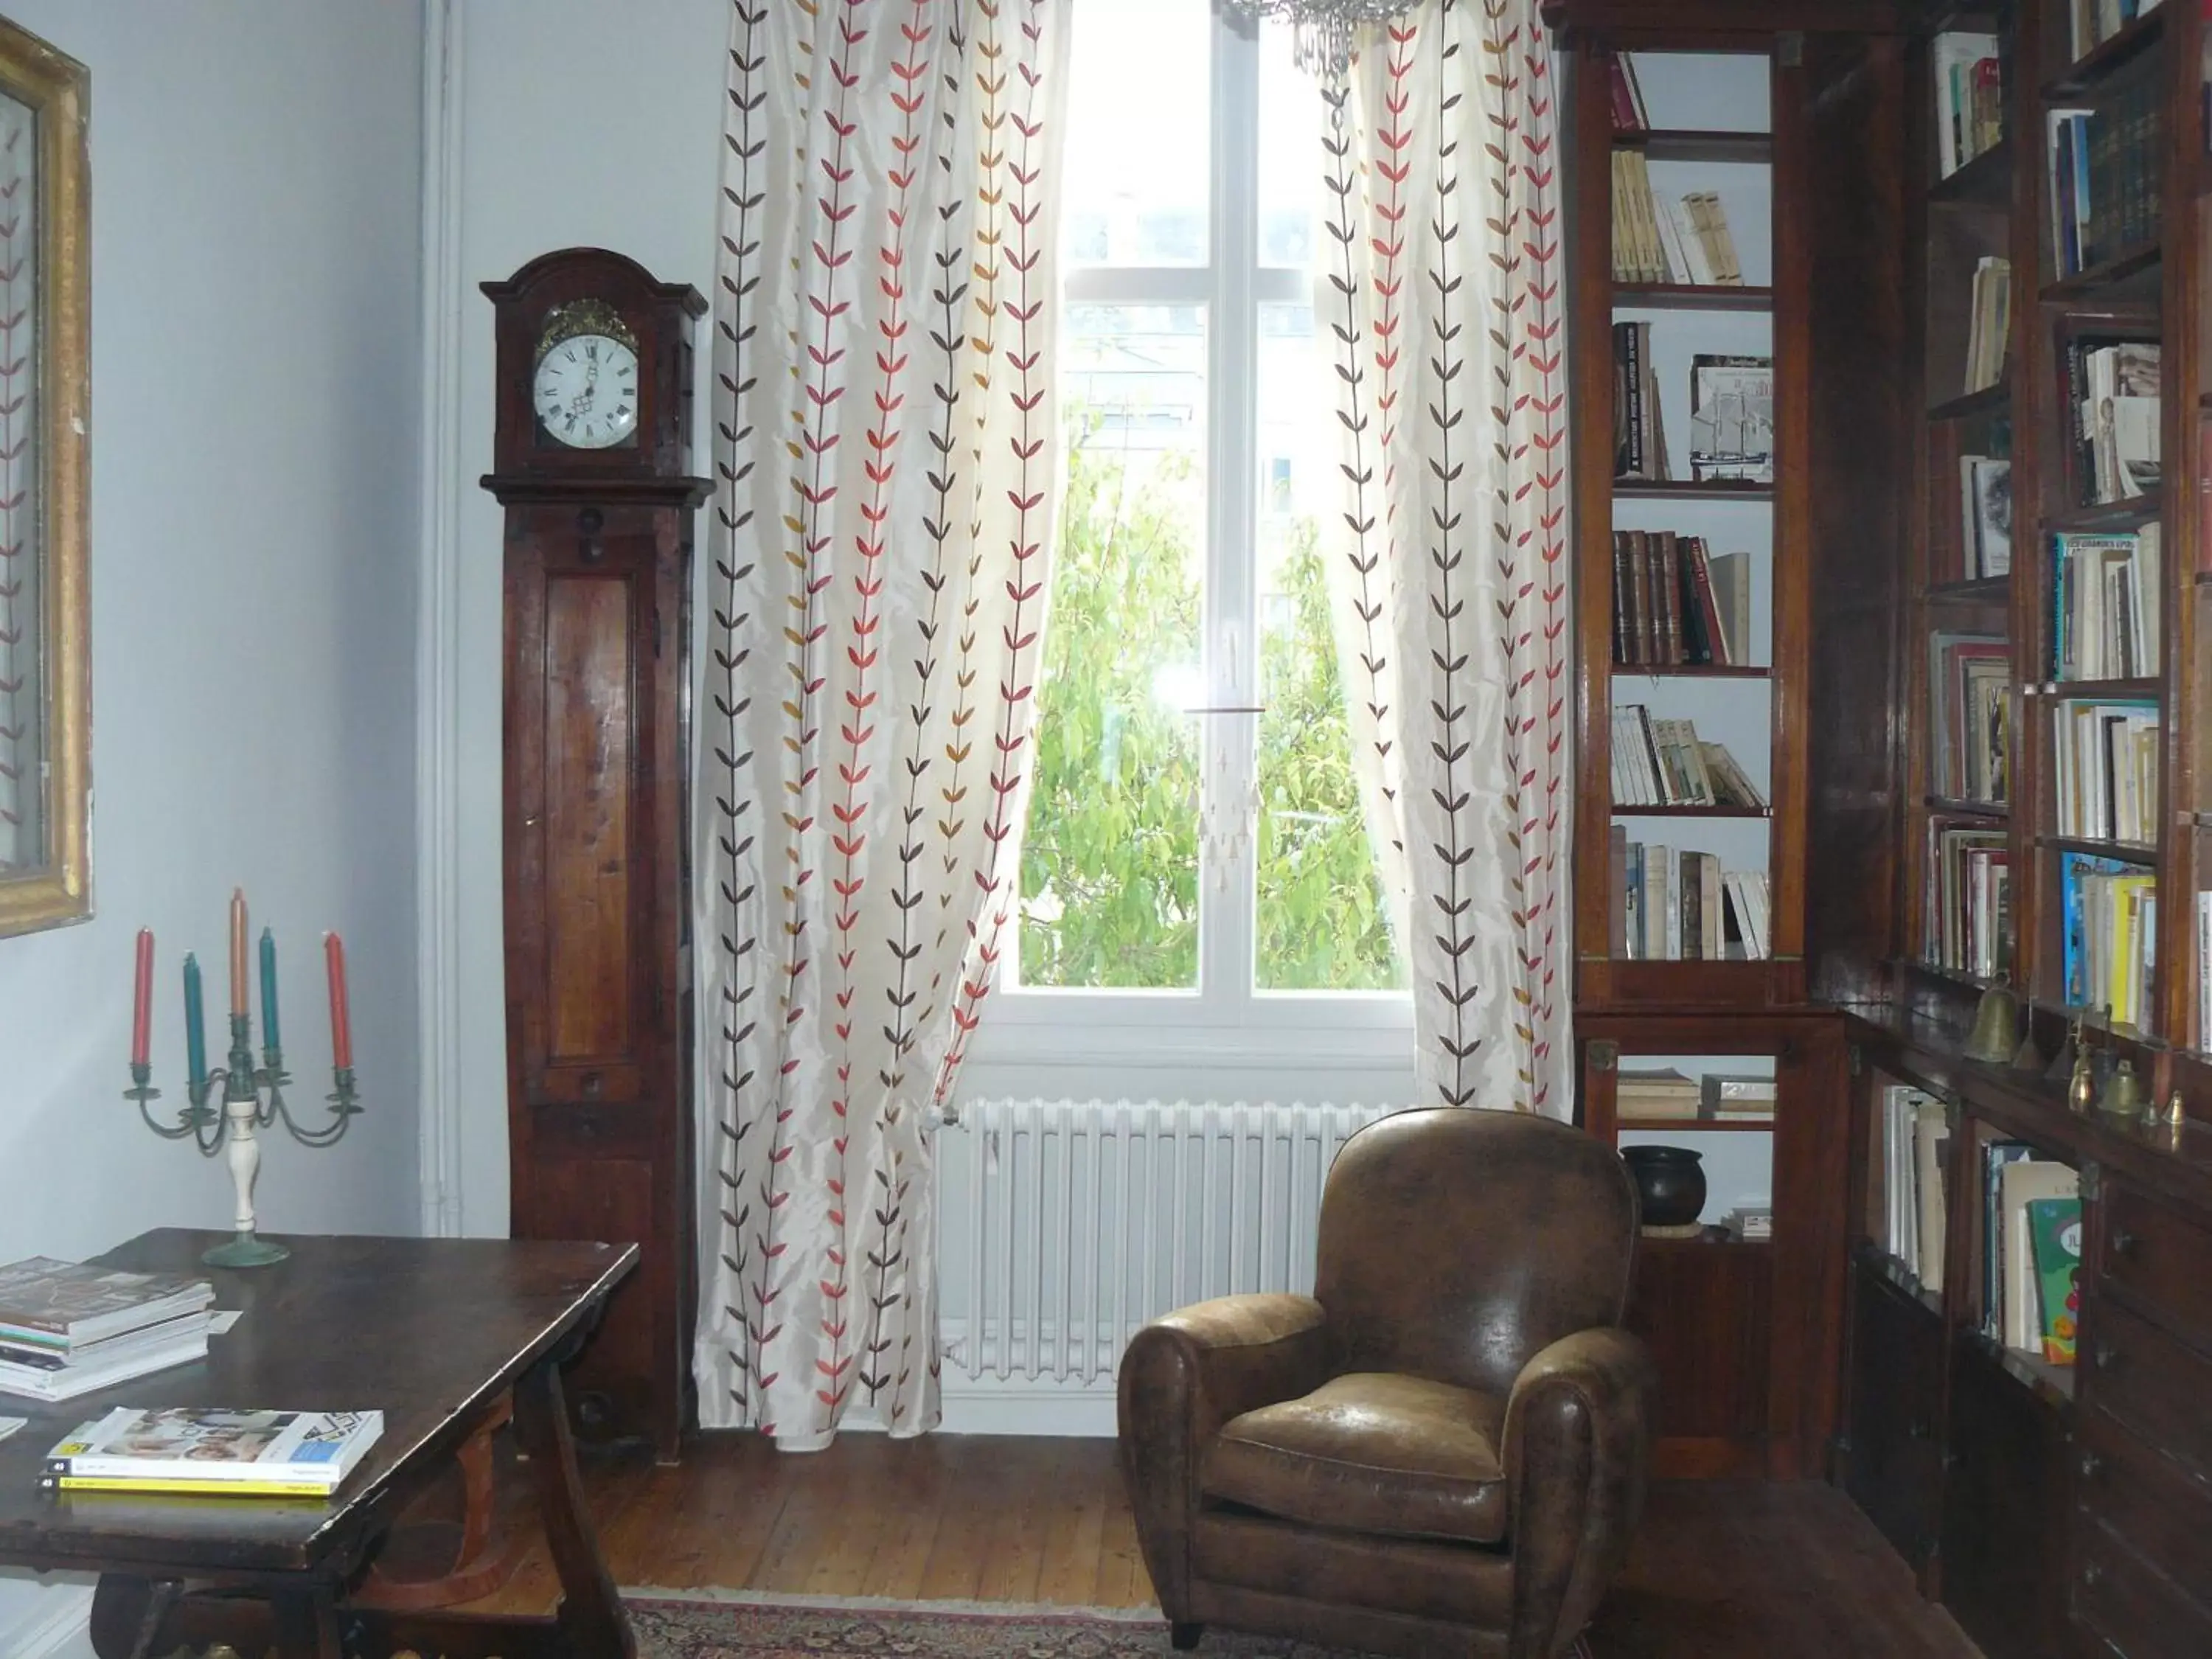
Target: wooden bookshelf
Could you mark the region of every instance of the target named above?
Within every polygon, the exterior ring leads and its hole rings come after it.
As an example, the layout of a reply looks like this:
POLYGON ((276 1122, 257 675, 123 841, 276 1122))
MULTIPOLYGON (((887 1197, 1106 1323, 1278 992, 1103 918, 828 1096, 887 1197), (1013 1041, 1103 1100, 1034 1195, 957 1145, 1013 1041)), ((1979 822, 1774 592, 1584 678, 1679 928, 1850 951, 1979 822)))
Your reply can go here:
MULTIPOLYGON (((1865 862, 1864 902, 1810 918, 1810 983, 1844 1009, 1852 1060, 1846 1361, 1835 1474, 1990 1659, 2212 1652, 2212 1590, 2171 1542, 2212 1532, 2212 1449, 2145 1420, 2135 1403, 2148 1389, 2198 1398, 2212 1382, 2212 1296, 2165 1288, 2212 1282, 2212 1130, 2069 1110, 2064 1072, 2049 1068, 2078 1009, 2068 1002, 2066 860, 2084 854, 2157 881, 2148 997, 2138 1027, 2089 1018, 2099 1082, 2124 1059, 2155 1102, 2212 1121, 2212 1069, 2197 1004, 2197 900, 2211 876, 2207 762, 2212 762, 2212 596, 2197 522, 2208 384, 2203 335, 2212 227, 2200 84, 2203 9, 2172 1, 2076 52, 2065 0, 1936 9, 1932 28, 1902 43, 1908 135, 1895 220, 1907 301, 1892 350, 1908 377, 1899 393, 1900 553, 1861 581, 1887 596, 1889 640, 1872 605, 1851 639, 1861 661, 1815 663, 1814 723, 1844 764, 1821 782, 1808 830, 1816 848, 1868 834, 1886 797, 1890 833, 1865 862), (2083 1224, 2079 1363, 2061 1365, 1983 1334, 1986 1185, 1978 1148, 2008 1139, 2080 1172, 2083 1224), (1968 1060, 1964 1053, 1988 979, 1929 952, 1931 827, 1971 820, 2001 838, 2010 877, 2008 985, 2026 1003, 2028 1066, 1968 1060), (2055 678, 2056 537, 2126 535, 2156 529, 2157 672, 2098 679, 2055 678), (2129 843, 2059 833, 2058 718, 2064 704, 2151 703, 2161 721, 2154 840, 2129 843), (2157 340, 2160 487, 2130 499, 2085 505, 2068 377, 2070 342, 2157 340), (1947 633, 2000 639, 2010 669, 2004 805, 1962 800, 1935 787, 1931 641, 1947 633), (1951 1130, 1942 1200, 1943 1284, 1928 1285, 1881 1249, 1881 1093, 1894 1085, 1925 1091, 1946 1104, 1951 1130), (2148 88, 2159 121, 2110 119, 2097 143, 2093 187, 2140 189, 2158 223, 2130 239, 2099 228, 2105 252, 2078 273, 2061 270, 2046 119, 2052 110, 2141 110, 2148 88), (2007 141, 1947 179, 1936 176, 1936 31, 1999 36, 2007 141), (2002 441, 2011 461, 2011 567, 2000 577, 1963 572, 1960 458, 2002 441), (1960 392, 1958 337, 1975 263, 1991 255, 2010 260, 2010 322, 2002 396, 1960 392), (2103 1471, 2136 1454, 2189 1472, 2196 1485, 2121 1486, 2103 1471), (2183 1585, 2147 1624, 2136 1585, 2183 1585), (2161 1253, 2160 1289, 2142 1279, 2146 1231, 2161 1253), (2130 1584, 2130 1596, 2100 1589, 2108 1570, 2130 1584)), ((1815 580, 1820 614, 1846 596, 1815 580)), ((1885 345, 1872 326, 1859 348, 1878 361, 1885 345)))

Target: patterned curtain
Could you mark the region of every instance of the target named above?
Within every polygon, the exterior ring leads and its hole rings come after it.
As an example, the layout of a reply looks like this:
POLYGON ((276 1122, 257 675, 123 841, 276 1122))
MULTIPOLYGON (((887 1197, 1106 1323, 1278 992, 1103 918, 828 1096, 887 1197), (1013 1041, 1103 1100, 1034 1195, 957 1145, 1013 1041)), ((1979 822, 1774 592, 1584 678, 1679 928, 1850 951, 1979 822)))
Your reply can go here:
POLYGON ((715 330, 715 443, 720 542, 708 588, 696 821, 702 1071, 702 1291, 695 1368, 705 1426, 757 1426, 793 1449, 824 1445, 850 1411, 913 1435, 939 1419, 931 1130, 987 994, 1014 893, 1056 499, 1058 401, 1054 364, 1058 156, 1069 0, 732 0, 715 330))
POLYGON ((1328 89, 1324 130, 1326 276, 1318 286, 1316 325, 1333 342, 1344 489, 1341 522, 1325 526, 1350 714, 1370 817, 1412 970, 1420 1095, 1425 1102, 1570 1114, 1571 642, 1566 532, 1568 428, 1557 112, 1549 42, 1534 0, 1420 0, 1401 18, 1364 31, 1346 84, 1328 89))

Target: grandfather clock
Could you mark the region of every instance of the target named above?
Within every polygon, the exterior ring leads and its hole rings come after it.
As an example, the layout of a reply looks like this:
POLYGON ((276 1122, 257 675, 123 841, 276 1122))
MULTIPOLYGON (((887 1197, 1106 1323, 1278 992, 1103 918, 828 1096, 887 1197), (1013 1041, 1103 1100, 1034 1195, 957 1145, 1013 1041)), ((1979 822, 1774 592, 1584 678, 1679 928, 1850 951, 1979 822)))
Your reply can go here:
POLYGON ((637 1242, 643 1259, 574 1367, 569 1395, 578 1433, 593 1438, 647 1437, 671 1458, 690 1412, 693 1279, 685 790, 688 599, 693 517, 709 481, 689 475, 693 325, 706 302, 691 287, 659 283, 632 260, 601 249, 549 252, 483 289, 496 307, 496 469, 481 481, 504 505, 504 882, 512 1227, 514 1237, 637 1242))

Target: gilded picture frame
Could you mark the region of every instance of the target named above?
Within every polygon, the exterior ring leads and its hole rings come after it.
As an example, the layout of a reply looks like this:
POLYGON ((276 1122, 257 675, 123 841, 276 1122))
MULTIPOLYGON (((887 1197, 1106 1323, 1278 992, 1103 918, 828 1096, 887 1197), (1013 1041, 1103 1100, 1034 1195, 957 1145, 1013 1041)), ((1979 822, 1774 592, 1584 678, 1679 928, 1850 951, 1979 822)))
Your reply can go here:
POLYGON ((88 72, 82 64, 0 18, 0 935, 18 934, 80 920, 90 915, 90 721, 88 495, 89 438, 88 72))

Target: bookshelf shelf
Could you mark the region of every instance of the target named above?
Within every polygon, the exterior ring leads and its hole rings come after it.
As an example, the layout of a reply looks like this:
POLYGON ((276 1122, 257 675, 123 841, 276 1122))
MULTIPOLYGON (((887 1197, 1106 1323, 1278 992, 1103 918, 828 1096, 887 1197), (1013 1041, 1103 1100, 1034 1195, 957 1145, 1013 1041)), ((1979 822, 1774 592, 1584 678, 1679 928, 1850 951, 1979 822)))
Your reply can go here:
POLYGON ((2160 517, 2163 507, 2162 494, 2150 494, 2108 503, 2061 508, 2046 514, 2045 527, 2053 532, 2092 532, 2136 528, 2160 517))
POLYGON ((1727 1236, 1723 1231, 1716 1237, 1717 1229, 1709 1227, 1703 1237, 1686 1239, 1641 1237, 1637 1241, 1638 1254, 1650 1253, 1670 1254, 1680 1252, 1702 1255, 1723 1252, 1765 1255, 1772 1252, 1771 1240, 1743 1240, 1727 1236))
POLYGON ((1946 178, 1929 186, 1926 199, 1931 204, 2000 210, 2009 205, 2013 162, 2009 139, 1970 161, 1946 178))
POLYGON ((1681 1133, 1774 1133, 1775 1122, 1773 1117, 1738 1119, 1692 1117, 1647 1118, 1623 1116, 1617 1119, 1617 1126, 1621 1131, 1681 1133))
POLYGON ((2039 296, 2046 304, 2094 298, 2156 297, 2162 253, 2160 242, 2139 243, 2074 275, 2045 284, 2039 296))
POLYGON ((1871 1240, 1863 1240, 1855 1247, 1854 1256, 1860 1265, 1909 1297, 1915 1304, 1940 1320, 1943 1315, 1941 1295, 1924 1285, 1904 1262, 1871 1240))
POLYGON ((1615 662, 1612 665, 1613 678, 1765 679, 1771 678, 1771 669, 1759 665, 1639 665, 1615 662))
POLYGON ((2153 45, 2160 38, 2164 15, 2163 9, 2155 9, 2141 15, 2089 51, 2061 74, 2045 83, 2043 93, 2045 102, 2063 102, 2094 88, 2097 82, 2153 45))
POLYGON ((1996 385, 1958 396, 1935 405, 1928 410, 1928 419, 1936 422, 1967 419, 2003 410, 2011 400, 2011 387, 2002 381, 1996 385))
POLYGON ((2153 845, 2050 835, 2037 836, 2038 844, 2052 850, 2087 854, 2123 862, 2154 866, 2159 862, 2160 849, 2153 845))
POLYGON ((1926 597, 1931 604, 1955 605, 2001 605, 2009 603, 2010 582, 2009 577, 1994 577, 1970 580, 1936 583, 1928 587, 1926 597))
POLYGON ((1721 501, 1771 502, 1776 497, 1773 485, 1736 482, 1708 482, 1674 479, 1654 480, 1617 478, 1613 481, 1612 494, 1617 499, 1670 501, 1721 501))
POLYGON ((1617 148, 1642 149, 1649 161, 1746 164, 1769 163, 1772 158, 1772 138, 1767 132, 1696 129, 1650 129, 1613 133, 1611 140, 1617 148))
POLYGON ((1944 797, 1931 794, 1923 797, 1923 805, 1928 809, 1946 814, 1987 818, 1994 822, 2003 822, 2010 817, 2010 805, 2007 803, 1944 797))
POLYGON ((1724 284, 1638 283, 1616 283, 1613 286, 1613 303, 1618 309, 1696 310, 1729 312, 1764 312, 1771 309, 1774 296, 1771 288, 1724 284))
POLYGON ((2132 678, 2095 680, 2074 679, 2046 682, 2046 690, 2054 697, 2070 700, 2111 700, 2157 696, 2163 683, 2156 678, 2132 678))
POLYGON ((2027 1389, 2040 1403, 2063 1412, 2071 1409, 2075 1392, 2075 1367, 2055 1364, 2039 1356, 2003 1346, 1976 1334, 1968 1338, 1995 1359, 2003 1373, 2027 1389))
POLYGON ((1638 805, 1615 804, 1610 808, 1613 817, 1702 818, 1763 819, 1771 817, 1771 809, 1699 805, 1638 805))

